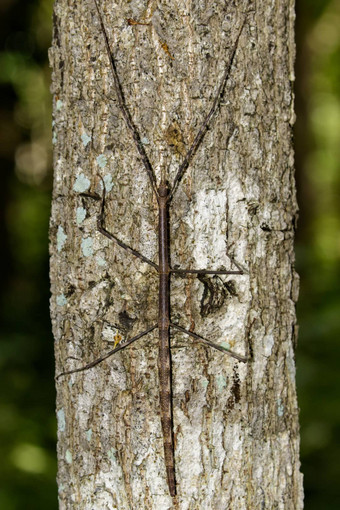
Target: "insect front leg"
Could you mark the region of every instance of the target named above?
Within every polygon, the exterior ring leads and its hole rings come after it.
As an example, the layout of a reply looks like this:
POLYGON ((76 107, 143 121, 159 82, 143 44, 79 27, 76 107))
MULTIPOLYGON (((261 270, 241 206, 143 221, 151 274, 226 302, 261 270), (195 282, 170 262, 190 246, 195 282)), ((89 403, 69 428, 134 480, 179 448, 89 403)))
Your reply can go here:
POLYGON ((122 241, 114 234, 110 232, 106 229, 105 222, 105 205, 106 193, 105 184, 103 178, 99 176, 102 182, 103 188, 103 192, 101 198, 98 194, 86 193, 82 193, 81 195, 92 199, 101 201, 100 211, 97 217, 97 227, 99 232, 109 239, 113 241, 121 247, 133 255, 154 268, 154 269, 158 270, 158 265, 146 257, 145 256, 122 241))

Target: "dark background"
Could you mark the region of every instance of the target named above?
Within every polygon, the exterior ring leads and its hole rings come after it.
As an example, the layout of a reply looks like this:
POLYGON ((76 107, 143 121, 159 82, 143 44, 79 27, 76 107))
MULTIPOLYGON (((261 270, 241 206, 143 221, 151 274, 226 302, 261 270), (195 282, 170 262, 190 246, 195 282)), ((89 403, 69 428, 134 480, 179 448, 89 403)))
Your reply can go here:
MULTIPOLYGON (((50 76, 46 53, 51 41, 52 0, 0 0, 0 152, 1 166, 0 195, 0 385, 0 508, 5 510, 30 509, 57 509, 56 464, 55 443, 56 439, 53 345, 49 315, 48 240, 47 236, 52 177, 51 162, 51 97, 49 92, 50 76)), ((298 315, 300 330, 297 354, 297 378, 301 425, 301 449, 302 469, 305 479, 305 510, 338 510, 340 506, 340 446, 336 439, 340 436, 340 408, 339 403, 340 379, 338 371, 340 319, 339 265, 340 253, 340 179, 338 158, 340 150, 340 3, 336 0, 297 0, 296 124, 295 129, 296 164, 300 217, 296 243, 297 269, 302 279, 298 315)))

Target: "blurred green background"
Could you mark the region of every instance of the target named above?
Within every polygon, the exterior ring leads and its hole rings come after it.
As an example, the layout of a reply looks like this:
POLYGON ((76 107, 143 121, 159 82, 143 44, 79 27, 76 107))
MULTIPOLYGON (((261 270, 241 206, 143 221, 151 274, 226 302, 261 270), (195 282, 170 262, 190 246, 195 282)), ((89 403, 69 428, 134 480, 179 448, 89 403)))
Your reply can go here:
MULTIPOLYGON (((1 45, 0 52, 0 147, 1 169, 0 194, 0 237, 2 247, 0 265, 0 366, 1 372, 0 421, 0 509, 57 509, 55 441, 53 342, 49 317, 48 242, 47 236, 51 189, 51 121, 50 72, 46 54, 51 40, 52 0, 0 0, 1 45)), ((340 408, 339 404, 340 380, 338 367, 340 322, 339 262, 340 256, 340 176, 339 172, 340 92, 340 3, 335 0, 297 0, 297 25, 296 103, 297 121, 295 129, 296 163, 300 218, 296 245, 297 269, 301 277, 301 287, 298 315, 300 330, 297 357, 297 377, 301 424, 301 447, 302 469, 305 479, 305 509, 310 510, 338 510, 340 506, 340 444, 340 408)))

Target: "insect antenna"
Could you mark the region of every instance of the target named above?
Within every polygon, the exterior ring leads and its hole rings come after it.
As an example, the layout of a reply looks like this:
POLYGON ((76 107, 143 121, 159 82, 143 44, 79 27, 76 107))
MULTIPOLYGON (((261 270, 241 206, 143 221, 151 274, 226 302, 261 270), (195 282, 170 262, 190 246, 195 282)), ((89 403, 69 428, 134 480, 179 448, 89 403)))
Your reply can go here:
POLYGON ((239 41, 245 22, 245 18, 244 18, 233 47, 233 49, 229 59, 212 105, 208 113, 205 117, 197 134, 192 144, 188 150, 176 174, 169 196, 168 201, 171 201, 179 183, 190 164, 190 163, 201 143, 209 127, 210 121, 220 105, 231 70, 233 64, 239 41))

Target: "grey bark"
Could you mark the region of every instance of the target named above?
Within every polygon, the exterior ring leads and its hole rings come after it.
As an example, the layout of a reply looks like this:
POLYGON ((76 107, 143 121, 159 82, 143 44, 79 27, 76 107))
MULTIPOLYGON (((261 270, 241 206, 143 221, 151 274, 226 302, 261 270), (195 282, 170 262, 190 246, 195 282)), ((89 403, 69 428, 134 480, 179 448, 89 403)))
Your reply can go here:
MULTIPOLYGON (((198 278, 172 277, 172 320, 218 343, 227 342, 235 352, 250 354, 251 360, 245 365, 174 332, 172 344, 174 423, 178 501, 170 499, 166 482, 159 412, 157 364, 157 331, 92 369, 57 379, 57 393, 59 484, 60 509, 276 509, 302 509, 302 476, 299 471, 299 437, 294 354, 296 338, 295 305, 299 284, 294 268, 293 240, 297 213, 292 150, 294 55, 294 0, 252 2, 156 1, 137 0, 125 1, 101 0, 101 8, 129 108, 157 175, 165 168, 171 182, 212 101, 243 18, 247 16, 222 104, 176 194, 171 209, 171 261, 183 268, 235 268, 232 259, 247 271, 243 276, 198 278), (129 24, 128 20, 143 22, 147 25, 129 24)), ((56 0, 54 10, 54 34, 50 57, 53 69, 54 119, 54 187, 51 220, 51 311, 55 341, 56 373, 82 366, 111 349, 117 334, 126 340, 157 321, 157 274, 149 267, 98 233, 95 226, 100 203, 80 194, 84 192, 101 193, 101 174, 107 189, 106 228, 152 260, 157 261, 157 227, 156 204, 148 179, 117 104, 113 82, 93 0, 74 2, 56 0)))

